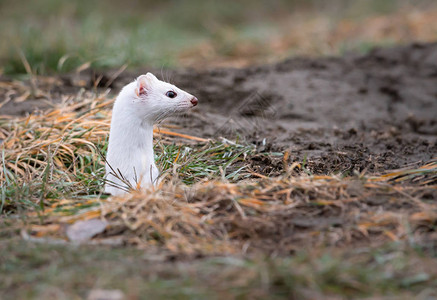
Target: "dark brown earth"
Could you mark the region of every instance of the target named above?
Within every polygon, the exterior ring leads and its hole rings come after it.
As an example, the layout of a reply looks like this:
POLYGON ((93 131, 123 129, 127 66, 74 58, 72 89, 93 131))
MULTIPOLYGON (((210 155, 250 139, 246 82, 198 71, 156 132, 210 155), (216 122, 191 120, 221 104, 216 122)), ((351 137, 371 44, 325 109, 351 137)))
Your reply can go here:
MULTIPOLYGON (((290 149, 295 161, 302 161, 306 156, 315 173, 329 173, 340 171, 364 170, 373 173, 428 161, 437 155, 437 43, 427 44, 416 44, 404 47, 376 49, 365 55, 350 55, 338 58, 334 57, 312 59, 306 58, 293 58, 276 64, 239 69, 218 69, 202 71, 192 70, 152 70, 159 77, 170 76, 171 82, 197 96, 200 102, 187 118, 171 119, 171 123, 180 125, 182 132, 202 137, 225 137, 229 139, 243 139, 266 150, 277 150, 290 149)), ((81 84, 90 87, 96 85, 96 72, 89 71, 76 75, 65 75, 60 78, 60 84, 54 84, 51 93, 51 101, 59 101, 61 95, 78 93, 81 84)), ((112 82, 110 72, 104 75, 97 85, 111 87, 114 94, 124 85, 139 75, 151 70, 127 71, 112 82)), ((0 114, 24 114, 38 107, 47 107, 43 101, 29 99, 21 103, 8 102, 0 110, 0 114)))
POLYGON ((430 44, 391 49, 378 49, 364 56, 312 59, 295 58, 273 65, 237 70, 215 70, 199 73, 191 71, 175 72, 173 81, 198 96, 201 102, 194 118, 187 118, 183 124, 194 134, 203 136, 217 134, 217 128, 238 128, 250 142, 259 142, 265 138, 268 143, 289 147, 295 155, 301 158, 306 155, 319 163, 320 172, 347 168, 372 171, 397 168, 409 163, 428 160, 437 154, 437 44, 430 44), (226 125, 229 119, 234 122, 234 127, 226 125), (260 95, 252 97, 255 92, 260 95))

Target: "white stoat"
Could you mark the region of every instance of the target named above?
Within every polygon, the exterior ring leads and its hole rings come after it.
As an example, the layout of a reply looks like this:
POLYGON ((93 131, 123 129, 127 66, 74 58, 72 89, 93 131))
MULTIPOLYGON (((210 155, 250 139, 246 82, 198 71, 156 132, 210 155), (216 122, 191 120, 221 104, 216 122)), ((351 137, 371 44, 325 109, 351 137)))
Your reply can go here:
POLYGON ((156 183, 159 173, 154 161, 153 140, 153 124, 172 114, 184 111, 197 105, 198 101, 196 97, 168 83, 158 80, 151 72, 138 77, 136 81, 130 83, 122 89, 114 104, 109 138, 108 151, 106 159, 106 177, 105 192, 114 195, 124 194, 128 189, 127 180, 132 188, 146 187, 156 183))

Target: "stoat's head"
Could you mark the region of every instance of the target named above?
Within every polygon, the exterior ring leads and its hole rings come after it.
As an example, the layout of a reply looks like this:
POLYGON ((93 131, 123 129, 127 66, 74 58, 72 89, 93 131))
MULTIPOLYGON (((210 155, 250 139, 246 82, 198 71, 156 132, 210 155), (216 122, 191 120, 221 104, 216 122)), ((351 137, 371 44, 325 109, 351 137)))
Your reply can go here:
POLYGON ((134 99, 132 103, 136 112, 142 118, 147 119, 153 122, 159 121, 168 116, 177 113, 182 112, 197 105, 198 101, 196 97, 186 92, 171 84, 158 80, 152 73, 147 73, 146 75, 142 75, 137 78, 134 99))

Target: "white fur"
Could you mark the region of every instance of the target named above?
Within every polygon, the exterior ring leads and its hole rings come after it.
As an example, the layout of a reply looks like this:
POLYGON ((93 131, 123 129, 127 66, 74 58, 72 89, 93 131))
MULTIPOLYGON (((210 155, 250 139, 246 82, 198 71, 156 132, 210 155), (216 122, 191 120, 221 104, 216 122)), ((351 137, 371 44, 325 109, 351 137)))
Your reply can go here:
POLYGON ((186 110, 194 106, 191 100, 195 97, 171 84, 158 80, 151 72, 138 77, 136 81, 130 83, 123 88, 114 103, 109 139, 106 169, 106 177, 105 192, 114 195, 124 194, 127 187, 122 181, 111 174, 114 170, 117 174, 121 173, 126 180, 134 187, 144 188, 155 184, 159 175, 159 171, 154 162, 153 139, 153 124, 169 115, 186 110), (176 98, 169 98, 166 94, 169 90, 177 93, 176 98), (112 186, 114 184, 126 188, 122 189, 112 186))

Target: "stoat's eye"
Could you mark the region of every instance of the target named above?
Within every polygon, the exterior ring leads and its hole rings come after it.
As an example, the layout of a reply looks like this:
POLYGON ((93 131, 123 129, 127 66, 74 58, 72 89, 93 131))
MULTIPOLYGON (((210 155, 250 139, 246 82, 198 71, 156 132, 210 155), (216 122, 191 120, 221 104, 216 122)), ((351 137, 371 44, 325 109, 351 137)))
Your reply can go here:
POLYGON ((168 91, 166 94, 167 97, 171 98, 175 98, 177 95, 178 94, 173 91, 168 91))

